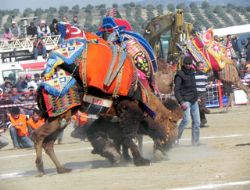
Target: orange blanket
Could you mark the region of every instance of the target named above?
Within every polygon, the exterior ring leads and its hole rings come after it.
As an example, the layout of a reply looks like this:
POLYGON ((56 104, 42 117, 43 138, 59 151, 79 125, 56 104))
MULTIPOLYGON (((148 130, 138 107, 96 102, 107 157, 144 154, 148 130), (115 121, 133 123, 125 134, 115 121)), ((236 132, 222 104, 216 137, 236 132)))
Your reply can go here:
MULTIPOLYGON (((126 58, 122 68, 119 73, 113 81, 110 86, 105 86, 104 81, 107 75, 112 59, 112 51, 107 42, 102 39, 91 33, 86 33, 87 40, 92 40, 97 39, 99 43, 94 43, 92 42, 88 43, 86 55, 83 56, 87 58, 79 65, 79 71, 83 81, 84 81, 83 77, 86 76, 86 82, 88 87, 95 87, 99 89, 108 94, 116 94, 122 96, 127 96, 131 87, 133 80, 136 76, 135 68, 129 58, 126 58)), ((113 70, 114 71, 118 64, 119 60, 119 56, 118 55, 115 62, 115 66, 113 70)))

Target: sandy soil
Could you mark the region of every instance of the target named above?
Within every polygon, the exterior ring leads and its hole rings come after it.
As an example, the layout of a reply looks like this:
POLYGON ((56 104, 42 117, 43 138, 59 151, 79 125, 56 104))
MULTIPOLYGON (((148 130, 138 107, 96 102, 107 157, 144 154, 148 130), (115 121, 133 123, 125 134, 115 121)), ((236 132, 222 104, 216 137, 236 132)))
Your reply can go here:
POLYGON ((60 161, 68 167, 74 169, 72 173, 58 175, 51 160, 44 153, 44 162, 47 175, 41 178, 35 177, 36 173, 35 162, 35 154, 34 149, 12 150, 12 143, 0 151, 0 190, 55 190, 59 189, 76 190, 80 189, 111 190, 137 190, 142 189, 146 190, 185 189, 250 189, 250 105, 234 107, 229 113, 218 113, 219 109, 213 109, 213 114, 208 115, 209 127, 201 129, 201 141, 202 145, 198 147, 192 147, 190 138, 191 132, 190 128, 185 130, 183 138, 180 142, 180 146, 172 149, 164 159, 163 161, 155 161, 152 154, 152 141, 145 137, 143 155, 152 160, 151 166, 142 167, 136 167, 131 163, 123 165, 119 167, 111 167, 108 161, 99 156, 91 154, 91 145, 87 142, 81 142, 77 139, 70 138, 70 133, 71 129, 66 129, 64 136, 64 144, 55 146, 56 151, 60 161))

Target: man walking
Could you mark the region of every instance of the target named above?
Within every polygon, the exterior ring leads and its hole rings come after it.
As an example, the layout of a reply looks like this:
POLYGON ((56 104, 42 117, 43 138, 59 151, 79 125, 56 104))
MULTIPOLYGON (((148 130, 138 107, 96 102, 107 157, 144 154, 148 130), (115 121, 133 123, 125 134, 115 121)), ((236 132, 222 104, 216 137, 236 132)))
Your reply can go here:
POLYGON ((199 140, 200 134, 200 118, 198 101, 198 95, 197 91, 196 86, 195 76, 192 64, 192 58, 188 56, 186 56, 183 60, 183 64, 181 70, 176 73, 175 80, 175 89, 174 87, 175 96, 184 111, 184 115, 182 120, 179 126, 178 138, 177 143, 178 144, 184 130, 188 124, 190 116, 191 114, 192 118, 192 145, 196 146, 200 144, 199 140))

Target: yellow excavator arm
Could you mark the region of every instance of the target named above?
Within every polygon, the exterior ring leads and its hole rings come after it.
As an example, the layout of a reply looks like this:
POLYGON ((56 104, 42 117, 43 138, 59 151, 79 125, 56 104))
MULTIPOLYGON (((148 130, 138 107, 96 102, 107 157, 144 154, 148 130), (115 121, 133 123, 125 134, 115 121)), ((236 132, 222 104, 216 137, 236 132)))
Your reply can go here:
POLYGON ((192 24, 190 23, 185 23, 184 20, 184 14, 182 9, 177 9, 175 13, 169 12, 167 14, 159 16, 156 17, 151 20, 146 27, 144 33, 144 38, 147 39, 150 44, 155 51, 157 57, 160 58, 164 58, 161 55, 163 50, 161 49, 163 48, 161 44, 161 36, 165 33, 169 32, 169 37, 167 55, 167 59, 172 60, 176 60, 179 56, 179 50, 177 47, 177 43, 182 45, 183 40, 188 39, 190 38, 190 34, 193 28, 192 24))

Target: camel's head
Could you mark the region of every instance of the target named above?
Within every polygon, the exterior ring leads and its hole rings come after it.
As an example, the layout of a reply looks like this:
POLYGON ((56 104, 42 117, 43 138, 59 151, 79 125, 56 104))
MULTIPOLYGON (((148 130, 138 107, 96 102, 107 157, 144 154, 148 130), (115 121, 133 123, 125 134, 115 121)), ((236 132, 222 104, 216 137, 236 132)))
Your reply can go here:
POLYGON ((177 123, 183 116, 183 111, 180 107, 176 100, 175 100, 171 98, 167 98, 163 103, 166 108, 167 108, 168 112, 168 120, 164 122, 166 125, 162 127, 162 126, 158 129, 161 134, 162 137, 160 138, 155 139, 154 142, 155 149, 157 150, 157 149, 164 153, 166 151, 171 148, 173 144, 176 140, 178 136, 178 127, 177 123))

